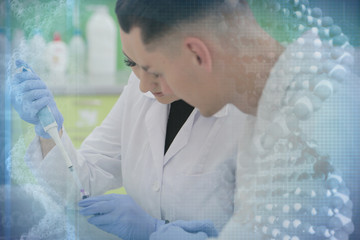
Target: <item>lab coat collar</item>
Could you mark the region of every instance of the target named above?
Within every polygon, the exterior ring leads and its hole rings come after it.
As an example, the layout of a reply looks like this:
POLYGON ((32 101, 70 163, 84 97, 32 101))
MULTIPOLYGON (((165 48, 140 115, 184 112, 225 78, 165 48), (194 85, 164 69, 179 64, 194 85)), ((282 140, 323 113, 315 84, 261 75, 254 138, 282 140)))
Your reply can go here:
POLYGON ((228 104, 226 105, 216 113, 213 116, 217 118, 221 118, 227 116, 229 113, 229 108, 232 107, 228 104))
MULTIPOLYGON (((186 121, 176 136, 165 155, 163 155, 164 150, 164 146, 166 131, 167 121, 169 109, 170 104, 162 104, 157 101, 151 92, 146 92, 148 93, 144 93, 145 96, 155 100, 151 106, 145 118, 148 133, 149 137, 153 139, 153 141, 150 141, 150 146, 152 153, 153 157, 155 160, 156 164, 165 164, 188 143, 191 134, 194 121, 196 116, 200 115, 199 110, 195 108, 186 121), (163 158, 163 161, 159 160, 163 158)), ((222 118, 228 115, 231 106, 227 105, 211 117, 216 118, 222 118)))
POLYGON ((152 98, 150 99, 155 99, 154 95, 149 91, 145 93, 142 93, 147 97, 152 98))
POLYGON ((192 112, 179 131, 175 137, 164 157, 164 165, 176 154, 183 148, 185 147, 188 142, 191 135, 192 129, 194 122, 195 116, 200 113, 194 110, 192 112))
MULTIPOLYGON (((187 145, 191 135, 193 126, 194 124, 195 118, 199 117, 200 114, 198 109, 195 108, 186 121, 176 136, 165 155, 164 161, 164 165, 168 163, 171 159, 174 156, 183 148, 187 145)), ((226 105, 218 112, 211 117, 216 118, 222 118, 228 115, 229 113, 229 109, 230 105, 226 105)))
MULTIPOLYGON (((232 107, 228 104, 226 105, 216 113, 212 116, 218 118, 219 118, 227 116, 229 112, 229 108, 232 107)), ((145 96, 150 98, 155 99, 154 95, 149 91, 143 94, 145 95, 145 96)), ((200 111, 196 108, 195 109, 196 111, 200 111)))

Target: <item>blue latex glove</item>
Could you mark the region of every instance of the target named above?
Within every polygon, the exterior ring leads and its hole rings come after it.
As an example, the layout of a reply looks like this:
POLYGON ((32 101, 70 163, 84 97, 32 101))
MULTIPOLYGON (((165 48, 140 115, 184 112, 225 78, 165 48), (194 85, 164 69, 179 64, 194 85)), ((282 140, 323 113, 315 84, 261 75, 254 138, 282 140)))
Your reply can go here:
POLYGON ((178 220, 162 226, 155 232, 150 235, 150 240, 181 240, 185 239, 190 240, 204 240, 210 237, 217 237, 218 233, 214 226, 212 222, 208 220, 202 221, 186 221, 178 220))
POLYGON ((53 97, 50 91, 45 84, 39 77, 25 62, 21 60, 16 60, 16 67, 19 68, 23 66, 32 70, 30 71, 26 71, 15 74, 14 78, 11 82, 11 98, 12 104, 14 108, 18 113, 23 120, 27 122, 35 125, 35 131, 37 135, 46 138, 50 138, 50 135, 45 132, 39 121, 37 114, 41 109, 48 105, 58 125, 58 131, 62 128, 63 121, 64 121, 63 117, 59 111, 57 107, 53 97))
POLYGON ((136 240, 149 239, 150 234, 157 230, 161 225, 165 224, 165 221, 156 219, 152 217, 148 214, 139 206, 135 202, 129 195, 113 194, 104 195, 88 198, 79 202, 79 206, 84 208, 80 210, 81 215, 87 216, 94 215, 88 219, 88 222, 107 232, 115 235, 125 240, 136 240))

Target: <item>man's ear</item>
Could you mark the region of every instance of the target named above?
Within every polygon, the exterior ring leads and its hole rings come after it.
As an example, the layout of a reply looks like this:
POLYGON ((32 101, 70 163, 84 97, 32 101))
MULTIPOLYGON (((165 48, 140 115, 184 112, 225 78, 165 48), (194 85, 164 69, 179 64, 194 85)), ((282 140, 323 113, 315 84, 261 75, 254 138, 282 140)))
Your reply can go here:
POLYGON ((193 59, 194 63, 199 65, 200 67, 204 67, 207 71, 211 72, 212 70, 212 60, 211 55, 209 49, 205 43, 201 40, 197 38, 192 37, 188 37, 184 40, 185 48, 189 50, 193 57, 193 59))

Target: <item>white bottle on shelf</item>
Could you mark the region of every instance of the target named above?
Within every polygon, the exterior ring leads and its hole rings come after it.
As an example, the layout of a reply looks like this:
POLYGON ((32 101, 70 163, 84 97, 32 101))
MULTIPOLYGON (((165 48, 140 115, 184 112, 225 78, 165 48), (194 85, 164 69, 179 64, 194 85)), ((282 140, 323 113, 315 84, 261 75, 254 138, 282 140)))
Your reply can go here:
POLYGON ((90 76, 102 77, 109 78, 113 80, 111 76, 114 76, 116 72, 117 56, 117 32, 116 25, 113 19, 109 14, 107 6, 99 5, 91 8, 95 9, 94 14, 90 18, 86 27, 86 33, 88 45, 88 60, 87 69, 90 76))
POLYGON ((47 60, 50 79, 59 83, 65 81, 65 76, 67 68, 68 62, 68 51, 67 46, 61 39, 61 35, 55 31, 53 41, 49 42, 47 48, 47 60))
POLYGON ((80 30, 76 29, 74 32, 74 34, 69 43, 69 74, 71 75, 75 75, 79 77, 83 76, 85 72, 86 58, 86 45, 80 30))

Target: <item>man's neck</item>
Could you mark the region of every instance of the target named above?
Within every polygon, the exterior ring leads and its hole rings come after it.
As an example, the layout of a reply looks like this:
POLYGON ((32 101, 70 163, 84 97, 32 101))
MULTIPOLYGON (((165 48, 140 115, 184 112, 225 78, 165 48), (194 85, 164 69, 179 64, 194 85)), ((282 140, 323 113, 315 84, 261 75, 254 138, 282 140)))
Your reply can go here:
MULTIPOLYGON (((235 106, 245 113, 253 115, 256 115, 257 111, 258 103, 262 95, 263 90, 265 87, 271 71, 281 55, 284 51, 284 47, 279 44, 274 38, 266 38, 266 41, 257 41, 260 39, 248 39, 245 41, 253 41, 259 44, 258 48, 252 47, 254 50, 245 54, 240 53, 236 58, 236 62, 242 66, 236 69, 238 70, 233 72, 233 76, 231 76, 236 82, 236 93, 232 102, 235 106)), ((233 66, 236 67, 236 66, 233 62, 233 66)))

